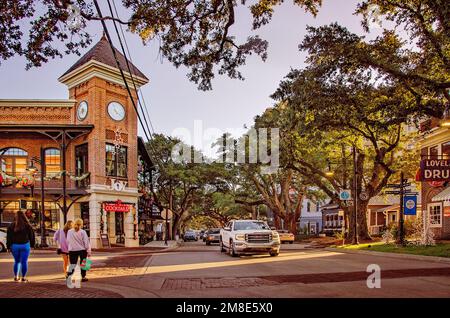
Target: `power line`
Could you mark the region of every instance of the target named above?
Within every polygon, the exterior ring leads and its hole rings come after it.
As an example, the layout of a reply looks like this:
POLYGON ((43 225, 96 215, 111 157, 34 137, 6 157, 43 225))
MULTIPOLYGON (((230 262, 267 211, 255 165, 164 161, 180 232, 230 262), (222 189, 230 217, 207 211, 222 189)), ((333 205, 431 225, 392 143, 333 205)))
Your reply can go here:
MULTIPOLYGON (((128 60, 127 54, 125 51, 117 26, 116 22, 113 20, 114 27, 122 50, 122 54, 124 55, 127 67, 136 93, 138 94, 138 90, 136 86, 130 66, 128 60)), ((164 173, 163 161, 159 157, 158 159, 159 152, 155 150, 152 143, 150 141, 148 144, 150 147, 156 161, 160 160, 160 162, 157 162, 160 166, 164 173)), ((153 139, 152 132, 149 127, 141 102, 138 95, 138 103, 140 107, 147 128, 149 133, 150 139, 153 139)), ((115 17, 109 0, 107 0, 110 11, 112 17, 115 17)), ((125 44, 128 48, 124 34, 121 28, 125 44)), ((116 8, 116 15, 118 18, 117 10, 116 8)), ((142 99, 143 99, 142 91, 141 93, 142 99)), ((147 112, 149 119, 150 121, 150 117, 147 112)), ((129 56, 130 54, 128 49, 129 56)), ((153 132, 154 135, 154 129, 153 132)), ((145 104, 145 99, 144 102, 145 104)), ((151 120, 150 123, 151 125, 151 120)))
MULTIPOLYGON (((140 116, 135 102, 129 86, 121 66, 114 48, 112 44, 112 40, 106 25, 105 21, 102 19, 103 17, 101 10, 98 4, 97 0, 93 0, 95 6, 102 24, 105 34, 107 38, 115 60, 120 73, 125 85, 127 91, 132 103, 134 109, 138 118, 140 124, 148 141, 152 140, 147 133, 146 129, 140 116)), ((160 167, 163 173, 165 171, 164 166, 160 163, 160 167)), ((133 81, 131 72, 130 75, 133 81)), ((148 124, 147 127, 148 130, 148 124)), ((126 56, 125 59, 126 61, 126 56)), ((151 147, 151 143, 150 144, 151 147)))
MULTIPOLYGON (((145 111, 152 130, 152 134, 155 134, 155 131, 148 108, 141 89, 139 89, 138 92, 141 96, 139 100, 143 102, 145 111)), ((129 60, 133 63, 133 61, 127 42, 123 29, 123 25, 119 24, 119 27, 121 31, 121 34, 123 38, 128 56, 129 60)), ((117 8, 115 2, 115 0, 112 0, 113 5, 116 17, 118 18, 119 16, 117 8)), ((112 12, 111 13, 113 16, 112 12)))
MULTIPOLYGON (((113 19, 113 24, 117 35, 118 37, 119 43, 122 50, 122 54, 123 54, 125 58, 125 62, 129 73, 130 74, 132 83, 135 91, 137 95, 137 101, 142 113, 143 117, 144 117, 144 121, 149 132, 151 138, 151 131, 144 112, 143 109, 142 105, 139 98, 138 93, 137 87, 134 80, 133 75, 124 47, 122 40, 119 34, 117 25, 115 21, 113 19)), ((107 0, 108 6, 112 17, 114 18, 114 14, 111 5, 110 0, 107 0)))

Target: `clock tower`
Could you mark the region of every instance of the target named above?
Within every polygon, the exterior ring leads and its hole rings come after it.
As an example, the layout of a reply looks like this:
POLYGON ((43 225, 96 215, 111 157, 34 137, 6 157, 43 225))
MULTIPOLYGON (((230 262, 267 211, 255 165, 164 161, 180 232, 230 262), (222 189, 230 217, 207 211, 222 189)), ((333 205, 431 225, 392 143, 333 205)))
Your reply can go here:
MULTIPOLYGON (((118 67, 110 44, 104 35, 95 45, 59 78, 59 81, 67 86, 69 90, 69 98, 77 101, 72 116, 75 124, 89 124, 94 125, 92 132, 83 138, 79 138, 68 150, 69 158, 76 158, 73 162, 67 162, 68 169, 76 171, 80 174, 90 172, 89 183, 86 187, 87 195, 80 200, 79 210, 88 210, 89 217, 85 217, 85 223, 89 221, 91 244, 95 247, 99 247, 101 243, 101 236, 107 234, 111 243, 118 243, 127 246, 138 246, 138 242, 136 232, 138 192, 137 186, 138 166, 137 162, 138 158, 137 131, 138 117, 118 67), (124 205, 129 205, 129 212, 115 211, 110 204, 119 200, 124 205), (108 212, 104 210, 105 204, 109 204, 108 212)), ((114 51, 137 106, 137 94, 136 90, 149 81, 147 77, 122 55, 115 47, 114 51)), ((83 214, 75 209, 73 217, 83 214)))

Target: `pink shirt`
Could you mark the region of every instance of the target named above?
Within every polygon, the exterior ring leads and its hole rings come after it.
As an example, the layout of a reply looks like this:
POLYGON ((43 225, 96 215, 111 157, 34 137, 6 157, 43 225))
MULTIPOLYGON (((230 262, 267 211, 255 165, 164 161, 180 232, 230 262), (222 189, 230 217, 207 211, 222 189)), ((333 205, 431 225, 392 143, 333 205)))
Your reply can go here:
POLYGON ((90 240, 85 230, 81 229, 78 232, 74 229, 70 229, 67 234, 68 251, 77 251, 86 250, 89 254, 91 251, 90 240))
POLYGON ((63 253, 67 253, 69 252, 66 234, 63 229, 60 229, 56 231, 54 235, 54 241, 57 242, 59 247, 63 253))

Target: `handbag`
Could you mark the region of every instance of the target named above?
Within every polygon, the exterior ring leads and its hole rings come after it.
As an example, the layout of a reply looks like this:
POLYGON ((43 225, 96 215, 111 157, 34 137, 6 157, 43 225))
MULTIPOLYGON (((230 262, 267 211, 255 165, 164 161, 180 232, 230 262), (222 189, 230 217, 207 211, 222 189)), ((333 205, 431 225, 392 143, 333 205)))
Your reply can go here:
POLYGON ((56 255, 61 255, 62 253, 62 249, 60 248, 58 248, 56 252, 58 254, 56 255))
POLYGON ((93 263, 91 259, 87 258, 86 258, 81 262, 80 267, 81 269, 87 271, 91 269, 92 263, 93 263))

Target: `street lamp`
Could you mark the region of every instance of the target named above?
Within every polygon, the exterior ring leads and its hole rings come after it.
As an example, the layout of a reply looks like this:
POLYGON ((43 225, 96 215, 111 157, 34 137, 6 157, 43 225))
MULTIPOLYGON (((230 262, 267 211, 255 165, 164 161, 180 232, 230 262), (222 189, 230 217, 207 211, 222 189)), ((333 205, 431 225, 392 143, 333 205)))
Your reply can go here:
POLYGON ((444 115, 442 121, 440 122, 440 126, 443 127, 450 127, 450 106, 448 105, 445 110, 444 113, 444 115))
POLYGON ((26 170, 34 173, 38 170, 37 169, 34 165, 34 162, 40 164, 41 168, 41 217, 40 221, 41 242, 40 246, 43 247, 48 247, 48 245, 46 241, 46 232, 44 218, 44 212, 45 206, 44 208, 45 201, 44 186, 45 166, 44 153, 44 149, 42 146, 40 149, 40 158, 33 157, 30 162, 28 168, 27 166, 26 170))

